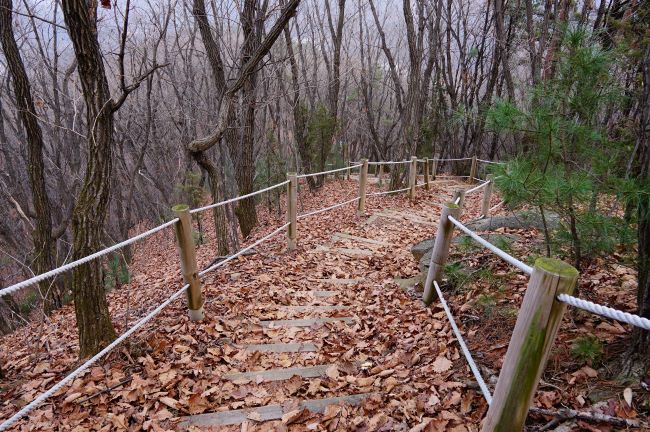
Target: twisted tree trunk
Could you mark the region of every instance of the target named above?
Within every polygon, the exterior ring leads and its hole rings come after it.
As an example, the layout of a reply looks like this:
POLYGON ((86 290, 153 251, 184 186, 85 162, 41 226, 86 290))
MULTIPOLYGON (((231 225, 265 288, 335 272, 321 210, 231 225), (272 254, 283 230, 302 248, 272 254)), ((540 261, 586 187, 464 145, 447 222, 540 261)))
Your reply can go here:
MULTIPOLYGON (((0 0, 0 39, 7 63, 9 73, 13 82, 18 112, 26 132, 28 157, 29 162, 27 166, 36 222, 32 235, 34 250, 34 270, 38 275, 54 268, 55 242, 52 230, 51 209, 45 181, 45 167, 43 157, 43 151, 44 145, 42 133, 36 115, 29 81, 14 35, 12 25, 12 11, 13 6, 11 0, 0 0)), ((44 304, 44 311, 48 314, 62 305, 60 285, 52 280, 44 280, 39 285, 44 304)))
MULTIPOLYGON (((73 259, 78 259, 91 254, 100 249, 102 232, 110 195, 110 181, 112 169, 113 129, 113 113, 116 106, 111 98, 97 37, 96 19, 97 5, 93 0, 88 3, 84 0, 67 0, 62 3, 63 14, 78 63, 78 72, 86 108, 88 158, 83 185, 73 211, 72 221, 73 237, 73 259)), ((79 337, 80 359, 95 354, 114 339, 116 335, 110 318, 102 280, 102 271, 100 263, 95 260, 74 268, 72 286, 79 337)))

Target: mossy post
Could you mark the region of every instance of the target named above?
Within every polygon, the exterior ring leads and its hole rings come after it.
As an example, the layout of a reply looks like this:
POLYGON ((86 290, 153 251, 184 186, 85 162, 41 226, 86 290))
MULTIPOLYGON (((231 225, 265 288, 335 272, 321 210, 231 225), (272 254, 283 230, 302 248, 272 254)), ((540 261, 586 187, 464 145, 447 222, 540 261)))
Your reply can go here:
POLYGON ((464 205, 465 195, 465 190, 463 189, 456 189, 454 192, 453 198, 452 202, 456 203, 457 198, 460 198, 457 205, 459 206, 459 209, 458 216, 459 218, 462 214, 463 209, 464 205))
POLYGON ((435 181, 437 173, 437 169, 439 160, 439 155, 435 153, 434 158, 432 161, 431 173, 431 177, 434 182, 435 181))
POLYGON ((490 205, 490 201, 493 187, 494 179, 493 174, 488 174, 486 178, 487 184, 483 187, 482 210, 481 212, 482 216, 486 218, 489 217, 490 205))
POLYGON ((379 187, 382 187, 383 185, 383 178, 382 180, 384 167, 383 163, 380 162, 378 166, 379 172, 378 179, 379 177, 378 183, 379 187))
POLYGON ((424 178, 425 188, 427 191, 430 190, 429 177, 429 158, 425 158, 424 161, 424 178))
POLYGON ((368 164, 368 160, 364 158, 361 160, 362 166, 360 167, 359 186, 359 197, 357 215, 361 216, 365 214, 366 188, 367 184, 368 164))
POLYGON ((204 301, 201 288, 201 283, 199 279, 193 236, 193 231, 189 206, 184 204, 179 204, 172 208, 179 221, 174 225, 177 243, 177 248, 181 262, 181 269, 185 283, 189 285, 187 292, 188 308, 189 316, 192 321, 201 321, 204 317, 204 301))
POLYGON ((296 250, 297 242, 297 188, 298 182, 296 173, 287 173, 287 179, 289 182, 287 186, 287 222, 289 225, 287 228, 287 249, 290 251, 296 250))
POLYGON ((417 156, 412 156, 410 161, 409 178, 409 197, 411 201, 415 201, 416 191, 417 167, 417 156))
POLYGON ((469 183, 472 184, 476 182, 477 172, 477 157, 473 156, 471 160, 471 165, 469 179, 469 183))
POLYGON ((460 207, 453 203, 445 203, 442 208, 438 228, 435 239, 423 292, 423 301, 427 306, 432 302, 435 296, 435 290, 432 284, 434 280, 440 282, 442 277, 444 267, 447 261, 452 238, 454 225, 449 219, 450 215, 458 220, 460 207))
POLYGON ((535 263, 499 377, 490 407, 481 432, 506 431, 522 431, 530 405, 553 344, 565 310, 565 305, 555 298, 562 293, 571 294, 574 290, 579 274, 574 267, 557 259, 539 258, 535 263))

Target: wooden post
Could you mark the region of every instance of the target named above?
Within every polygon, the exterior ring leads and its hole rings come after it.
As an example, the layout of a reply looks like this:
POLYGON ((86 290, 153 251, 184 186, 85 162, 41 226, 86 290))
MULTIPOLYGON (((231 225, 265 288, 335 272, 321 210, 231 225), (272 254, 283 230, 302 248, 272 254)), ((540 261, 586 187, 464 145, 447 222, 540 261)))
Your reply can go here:
POLYGON ((351 172, 350 165, 351 167, 351 161, 348 160, 347 165, 347 170, 346 172, 347 180, 350 180, 351 172))
POLYGON ((463 189, 456 189, 454 193, 453 199, 452 202, 455 203, 457 198, 460 197, 460 199, 457 205, 459 206, 459 211, 458 216, 459 218, 462 214, 464 204, 465 194, 465 190, 463 189))
POLYGON ((379 167, 379 179, 378 183, 379 187, 382 187, 383 185, 383 165, 380 160, 379 167))
POLYGON ((537 258, 508 348, 495 390, 483 427, 481 432, 506 431, 522 431, 530 405, 556 336, 565 308, 564 304, 555 299, 561 293, 571 294, 575 287, 579 273, 574 267, 559 260, 548 258, 537 258))
POLYGON ((409 174, 409 197, 411 201, 415 201, 415 195, 417 171, 417 156, 412 156, 411 158, 409 174))
POLYGON ((359 195, 358 208, 357 215, 360 216, 364 215, 365 211, 366 189, 367 178, 368 168, 368 160, 364 158, 361 160, 362 164, 360 168, 359 187, 359 195))
POLYGON ((297 188, 298 182, 296 173, 288 173, 287 178, 290 182, 287 186, 287 222, 290 224, 287 229, 287 249, 291 251, 295 250, 297 243, 297 188))
POLYGON ((179 221, 174 225, 177 243, 177 248, 181 262, 181 269, 185 283, 190 285, 187 290, 188 312, 191 321, 201 321, 204 317, 204 300, 202 295, 201 284, 198 274, 198 268, 196 258, 192 224, 188 205, 180 204, 172 208, 179 221))
POLYGON ((494 180, 494 176, 492 174, 488 174, 486 178, 487 182, 483 189, 482 212, 482 216, 486 218, 489 217, 490 202, 494 180))
POLYGON ((425 188, 427 191, 430 190, 429 177, 429 158, 425 158, 424 163, 424 178, 425 188))
POLYGON ((477 157, 473 155, 472 159, 470 172, 469 179, 469 183, 472 184, 476 182, 475 178, 477 177, 477 157))
POLYGON ((432 284, 434 280, 440 282, 449 253, 450 244, 452 239, 454 226, 448 217, 451 216, 458 219, 459 215, 459 206, 453 203, 445 203, 442 208, 441 214, 429 265, 427 276, 424 287, 423 297, 423 301, 427 306, 432 302, 435 296, 435 290, 432 284))
POLYGON ((435 154, 432 163, 432 170, 431 177, 433 181, 435 181, 437 173, 438 162, 439 156, 438 154, 435 154))

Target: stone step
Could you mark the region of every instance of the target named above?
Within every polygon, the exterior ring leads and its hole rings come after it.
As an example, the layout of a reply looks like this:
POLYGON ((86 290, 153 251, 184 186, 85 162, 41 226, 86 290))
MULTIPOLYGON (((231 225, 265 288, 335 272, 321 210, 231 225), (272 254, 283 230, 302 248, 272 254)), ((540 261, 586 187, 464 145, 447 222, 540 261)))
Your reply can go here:
POLYGON ((360 280, 358 279, 349 279, 341 278, 339 279, 335 278, 333 279, 319 279, 318 282, 324 283, 328 283, 336 285, 354 285, 360 282, 360 280))
POLYGON ((418 217, 408 217, 407 215, 385 212, 381 212, 376 214, 379 217, 393 219, 402 221, 407 220, 410 222, 423 225, 430 226, 436 226, 436 223, 430 222, 418 217))
POLYGON ((281 343, 259 344, 239 344, 235 345, 236 348, 243 349, 247 351, 254 351, 276 353, 289 353, 312 352, 317 352, 318 350, 317 346, 310 342, 304 342, 300 343, 281 343))
POLYGON ((294 291, 293 294, 303 294, 312 296, 316 298, 322 298, 331 297, 339 293, 339 291, 327 290, 311 290, 309 291, 294 291))
MULTIPOLYGON (((184 418, 178 425, 184 430, 191 426, 206 427, 234 425, 240 424, 247 420, 260 421, 280 420, 285 413, 282 405, 277 404, 251 408, 193 415, 184 418)), ((359 394, 321 399, 304 400, 299 403, 299 409, 307 409, 316 413, 323 413, 326 407, 330 405, 341 403, 352 405, 358 405, 365 399, 371 396, 372 393, 359 394)))
POLYGON ((325 252, 328 253, 336 253, 343 254, 348 256, 357 257, 368 257, 373 256, 373 252, 369 250, 364 249, 348 248, 332 248, 325 246, 321 245, 312 250, 311 253, 325 252))
POLYGON ((232 373, 224 376, 225 379, 233 381, 246 379, 257 382, 262 381, 277 381, 289 379, 295 375, 305 378, 315 378, 325 375, 327 369, 332 366, 332 364, 327 364, 323 365, 319 365, 306 367, 279 368, 266 370, 238 373, 232 373))
POLYGON ((295 306, 289 305, 278 306, 278 309, 288 312, 321 312, 338 310, 342 310, 347 308, 347 306, 337 305, 312 305, 314 306, 306 305, 295 306))
POLYGON ((391 244, 381 241, 357 236, 345 233, 336 233, 333 235, 333 239, 341 239, 358 241, 358 242, 382 246, 391 246, 391 244))
POLYGON ((259 324, 264 327, 270 327, 274 328, 281 327, 310 327, 314 325, 323 324, 333 322, 350 322, 354 319, 351 317, 325 317, 321 318, 308 318, 304 319, 282 320, 276 320, 260 321, 259 324))

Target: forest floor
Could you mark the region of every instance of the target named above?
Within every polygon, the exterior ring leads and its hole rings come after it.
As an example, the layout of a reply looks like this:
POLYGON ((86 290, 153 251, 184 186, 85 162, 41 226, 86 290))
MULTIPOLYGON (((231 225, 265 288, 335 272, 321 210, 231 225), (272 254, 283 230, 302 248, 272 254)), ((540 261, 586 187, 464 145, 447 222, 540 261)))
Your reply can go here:
MULTIPOLYGON (((15 430, 258 430, 477 431, 488 408, 455 341, 449 322, 438 302, 425 308, 414 285, 420 272, 409 247, 435 234, 440 206, 461 183, 449 180, 435 182, 429 192, 420 187, 414 204, 404 194, 367 198, 366 216, 357 217, 355 203, 299 221, 297 250, 287 253, 283 233, 260 245, 253 255, 244 256, 203 277, 206 318, 201 322, 189 322, 184 298, 173 303, 125 343, 16 425, 15 430), (297 402, 310 400, 313 412, 297 402)), ((528 279, 483 250, 460 242, 454 245, 451 260, 461 263, 451 277, 448 301, 488 382, 493 389, 528 279)), ((595 316, 568 311, 533 405, 553 409, 567 407, 632 419, 647 413, 648 392, 637 385, 605 380, 598 366, 607 349, 593 359, 576 358, 571 348, 580 337, 609 346, 627 336, 629 328, 595 316)), ((6 375, 0 382, 0 418, 6 419, 78 365, 74 309, 68 304, 46 322, 32 323, 1 339, 0 356, 6 375)), ((164 231, 135 246, 130 282, 107 294, 112 317, 118 332, 122 332, 183 285, 172 231, 164 231)), ((582 272, 580 296, 633 311, 635 272, 626 266, 598 261, 582 272)), ((353 198, 359 192, 356 182, 333 181, 314 194, 301 189, 298 214, 353 198)), ((520 240, 508 244, 511 253, 523 261, 539 252, 539 233, 533 230, 508 230, 520 240)), ((284 223, 284 206, 270 211, 260 205, 260 224, 245 244, 251 243, 284 223)), ((204 213, 202 223, 206 241, 196 249, 200 268, 205 268, 217 255, 211 216, 204 213)), ((613 430, 612 426, 568 419, 565 430, 613 430)), ((462 220, 478 217, 481 193, 468 196, 462 220)), ((530 416, 531 431, 548 422, 550 418, 530 416)))

